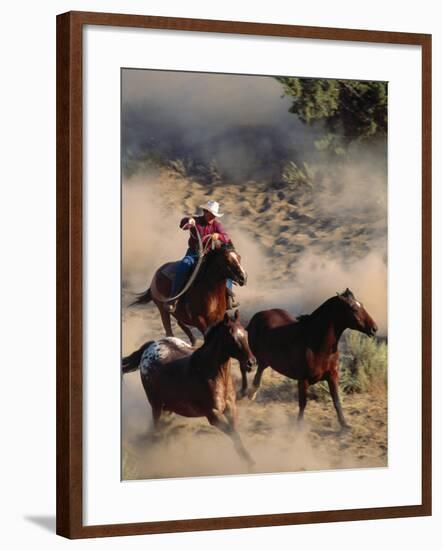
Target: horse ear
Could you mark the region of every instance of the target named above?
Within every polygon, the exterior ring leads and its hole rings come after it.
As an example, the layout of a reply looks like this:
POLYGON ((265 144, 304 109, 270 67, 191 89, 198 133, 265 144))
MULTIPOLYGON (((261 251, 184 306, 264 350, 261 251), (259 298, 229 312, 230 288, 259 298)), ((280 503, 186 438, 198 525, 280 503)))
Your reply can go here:
POLYGON ((240 310, 236 309, 234 314, 234 318, 236 322, 238 320, 240 316, 239 311, 240 310))
POLYGON ((345 291, 345 296, 351 298, 355 299, 354 298, 354 295, 352 291, 352 290, 347 287, 345 291))

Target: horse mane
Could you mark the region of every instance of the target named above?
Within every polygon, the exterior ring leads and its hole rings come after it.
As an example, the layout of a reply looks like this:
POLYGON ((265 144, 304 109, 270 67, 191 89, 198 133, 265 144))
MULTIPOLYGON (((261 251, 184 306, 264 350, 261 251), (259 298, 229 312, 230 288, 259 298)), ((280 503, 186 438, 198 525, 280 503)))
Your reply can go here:
POLYGON ((223 319, 217 323, 213 325, 211 325, 205 333, 204 336, 204 343, 203 345, 207 343, 213 339, 219 328, 223 323, 223 319))
POLYGON ((190 368, 195 368, 199 369, 203 368, 199 364, 201 357, 204 357, 207 347, 215 338, 224 324, 223 319, 208 328, 204 335, 204 341, 203 345, 196 349, 193 353, 191 357, 190 368))
POLYGON ((311 314, 301 314, 296 317, 296 321, 299 323, 304 323, 308 321, 311 317, 311 314))
POLYGON ((232 242, 227 242, 229 243, 223 243, 218 247, 215 248, 207 253, 206 257, 209 257, 221 252, 225 250, 229 251, 235 251, 235 248, 232 242))
POLYGON ((312 313, 308 315, 308 317, 313 318, 315 318, 324 312, 331 304, 335 303, 337 299, 339 296, 343 296, 345 294, 338 294, 337 296, 333 296, 324 301, 321 305, 316 308, 312 313))
POLYGON ((339 302, 341 302, 340 297, 355 299, 353 293, 348 288, 342 293, 337 293, 337 295, 331 297, 326 300, 310 314, 303 314, 297 317, 297 321, 302 329, 307 331, 309 335, 309 344, 312 349, 317 349, 320 344, 320 339, 321 327, 324 327, 324 323, 326 324, 329 318, 329 312, 333 311, 335 305, 339 302))
POLYGON ((194 284, 206 279, 206 275, 207 271, 210 267, 212 259, 223 250, 231 251, 235 251, 234 243, 224 243, 218 248, 209 251, 205 256, 198 274, 194 282, 194 284))
POLYGON ((299 329, 304 330, 316 332, 317 330, 317 323, 323 321, 320 321, 322 314, 323 316, 324 311, 328 309, 330 305, 336 299, 336 295, 331 297, 317 307, 314 311, 308 314, 301 314, 297 316, 294 323, 299 329))

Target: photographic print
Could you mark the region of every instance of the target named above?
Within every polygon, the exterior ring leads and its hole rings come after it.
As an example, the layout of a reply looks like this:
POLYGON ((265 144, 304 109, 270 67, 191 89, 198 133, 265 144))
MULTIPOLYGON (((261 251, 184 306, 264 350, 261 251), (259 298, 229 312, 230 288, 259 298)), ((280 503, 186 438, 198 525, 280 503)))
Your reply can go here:
POLYGON ((122 276, 121 301, 122 392, 121 477, 125 480, 388 467, 387 422, 388 403, 387 258, 387 82, 262 75, 204 73, 125 68, 121 70, 122 276))

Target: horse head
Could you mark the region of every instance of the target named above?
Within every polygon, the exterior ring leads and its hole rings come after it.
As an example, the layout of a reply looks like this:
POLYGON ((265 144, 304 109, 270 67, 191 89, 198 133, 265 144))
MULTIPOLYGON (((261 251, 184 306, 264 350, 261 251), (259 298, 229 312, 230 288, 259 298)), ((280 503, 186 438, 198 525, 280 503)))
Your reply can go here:
POLYGON ((255 357, 251 351, 249 346, 249 342, 246 329, 241 325, 239 318, 239 311, 235 309, 235 313, 232 316, 227 313, 224 315, 224 319, 221 321, 224 339, 223 344, 224 349, 228 352, 229 357, 233 357, 241 363, 245 364, 250 370, 256 365, 256 361, 255 357))
POLYGON ((351 290, 348 288, 342 293, 337 293, 337 295, 334 299, 341 305, 344 321, 348 328, 361 332, 373 338, 378 330, 376 323, 364 307, 362 303, 357 300, 351 290))
POLYGON ((241 264, 241 256, 236 251, 232 244, 226 244, 212 250, 209 254, 215 265, 216 272, 223 278, 230 278, 240 286, 245 286, 247 282, 247 274, 241 264))

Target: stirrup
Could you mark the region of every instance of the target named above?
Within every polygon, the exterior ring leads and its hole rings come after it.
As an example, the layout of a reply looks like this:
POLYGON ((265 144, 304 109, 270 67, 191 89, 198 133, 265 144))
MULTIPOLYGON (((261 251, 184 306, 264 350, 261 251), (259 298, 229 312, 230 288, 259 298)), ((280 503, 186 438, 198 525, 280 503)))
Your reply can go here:
POLYGON ((176 307, 178 300, 174 300, 165 304, 164 308, 167 312, 172 313, 174 313, 176 309, 176 307))

